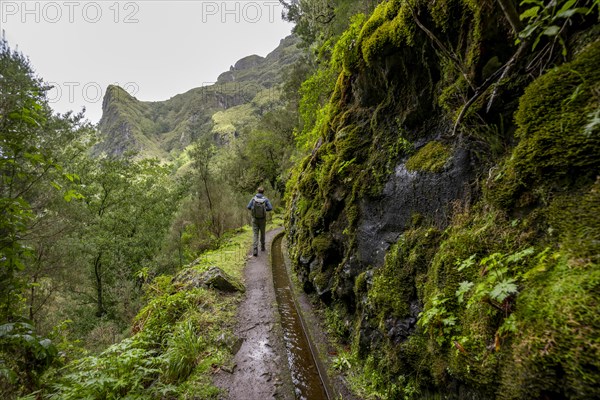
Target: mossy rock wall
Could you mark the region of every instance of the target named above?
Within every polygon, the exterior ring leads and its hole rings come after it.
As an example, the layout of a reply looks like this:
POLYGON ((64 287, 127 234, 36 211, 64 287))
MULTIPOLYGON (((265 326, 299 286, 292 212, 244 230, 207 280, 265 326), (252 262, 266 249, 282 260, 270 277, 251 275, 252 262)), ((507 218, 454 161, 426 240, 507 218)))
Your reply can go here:
POLYGON ((600 46, 594 28, 587 31, 585 46, 571 39, 573 50, 568 61, 553 59, 557 66, 535 76, 525 72, 528 64, 540 54, 533 52, 517 59, 511 80, 496 90, 494 105, 486 112, 486 101, 475 101, 453 136, 453 124, 474 89, 486 79, 491 59, 506 63, 517 48, 497 2, 445 1, 432 2, 391 0, 380 4, 373 14, 348 31, 334 51, 340 74, 325 117, 315 128, 320 138, 311 154, 296 167, 288 188, 287 232, 294 266, 307 291, 313 291, 331 309, 340 339, 350 345, 354 366, 347 374, 365 398, 528 399, 587 399, 600 397, 599 292, 600 214, 598 207, 600 165, 598 109, 600 46), (415 17, 460 61, 460 67, 435 45, 415 17))

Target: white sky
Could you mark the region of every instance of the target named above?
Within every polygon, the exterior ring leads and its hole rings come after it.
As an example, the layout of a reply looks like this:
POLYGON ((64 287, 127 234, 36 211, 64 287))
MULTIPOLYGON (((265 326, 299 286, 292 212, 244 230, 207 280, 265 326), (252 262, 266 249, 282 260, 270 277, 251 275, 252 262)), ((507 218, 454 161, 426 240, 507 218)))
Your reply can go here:
POLYGON ((57 87, 48 94, 52 107, 61 113, 70 110, 78 112, 85 106, 87 119, 95 123, 100 119, 103 94, 108 84, 118 84, 140 100, 164 100, 193 88, 213 83, 221 72, 225 71, 239 59, 252 54, 264 56, 277 47, 281 39, 290 34, 292 25, 281 20, 282 7, 277 0, 189 0, 185 1, 153 0, 40 1, 32 0, 0 0, 0 29, 4 30, 9 44, 28 56, 37 75, 57 87))

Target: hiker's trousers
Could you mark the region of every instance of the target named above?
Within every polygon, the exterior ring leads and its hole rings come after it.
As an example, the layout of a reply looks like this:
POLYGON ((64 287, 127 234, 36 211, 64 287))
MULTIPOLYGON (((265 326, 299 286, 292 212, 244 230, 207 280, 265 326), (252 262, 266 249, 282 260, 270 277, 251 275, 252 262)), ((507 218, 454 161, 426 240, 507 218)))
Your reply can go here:
POLYGON ((259 238, 260 240, 260 244, 263 249, 265 245, 265 236, 266 222, 266 218, 252 218, 253 238, 253 248, 255 251, 258 250, 259 242, 259 238), (259 236, 260 233, 260 237, 259 236))

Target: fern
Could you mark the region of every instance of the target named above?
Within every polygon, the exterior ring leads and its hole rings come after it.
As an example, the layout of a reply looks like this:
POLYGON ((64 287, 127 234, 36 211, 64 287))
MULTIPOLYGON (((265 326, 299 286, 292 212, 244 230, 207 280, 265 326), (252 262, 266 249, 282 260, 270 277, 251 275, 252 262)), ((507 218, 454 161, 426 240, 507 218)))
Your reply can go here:
POLYGON ((514 282, 517 280, 510 278, 509 279, 505 279, 499 283, 495 285, 493 289, 489 293, 490 298, 501 303, 509 296, 518 292, 517 286, 514 282))

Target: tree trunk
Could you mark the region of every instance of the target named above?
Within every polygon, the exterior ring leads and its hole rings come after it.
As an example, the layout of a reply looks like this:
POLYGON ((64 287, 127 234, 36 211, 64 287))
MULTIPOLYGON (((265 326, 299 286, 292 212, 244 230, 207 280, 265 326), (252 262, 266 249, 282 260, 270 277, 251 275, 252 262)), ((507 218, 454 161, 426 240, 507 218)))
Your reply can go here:
POLYGON ((208 202, 210 215, 211 217, 211 224, 213 232, 214 233, 219 237, 220 237, 220 231, 217 225, 217 223, 214 211, 212 199, 210 195, 210 192, 208 186, 208 177, 202 175, 202 178, 206 195, 208 202))
POLYGON ((101 260, 102 252, 100 252, 96 258, 94 262, 94 270, 96 279, 97 295, 97 306, 96 317, 102 317, 106 313, 104 308, 103 301, 103 296, 102 267, 101 260))
POLYGON ((33 274, 32 284, 30 290, 30 294, 29 315, 29 319, 34 322, 34 307, 35 293, 35 289, 37 281, 37 274, 33 274))

